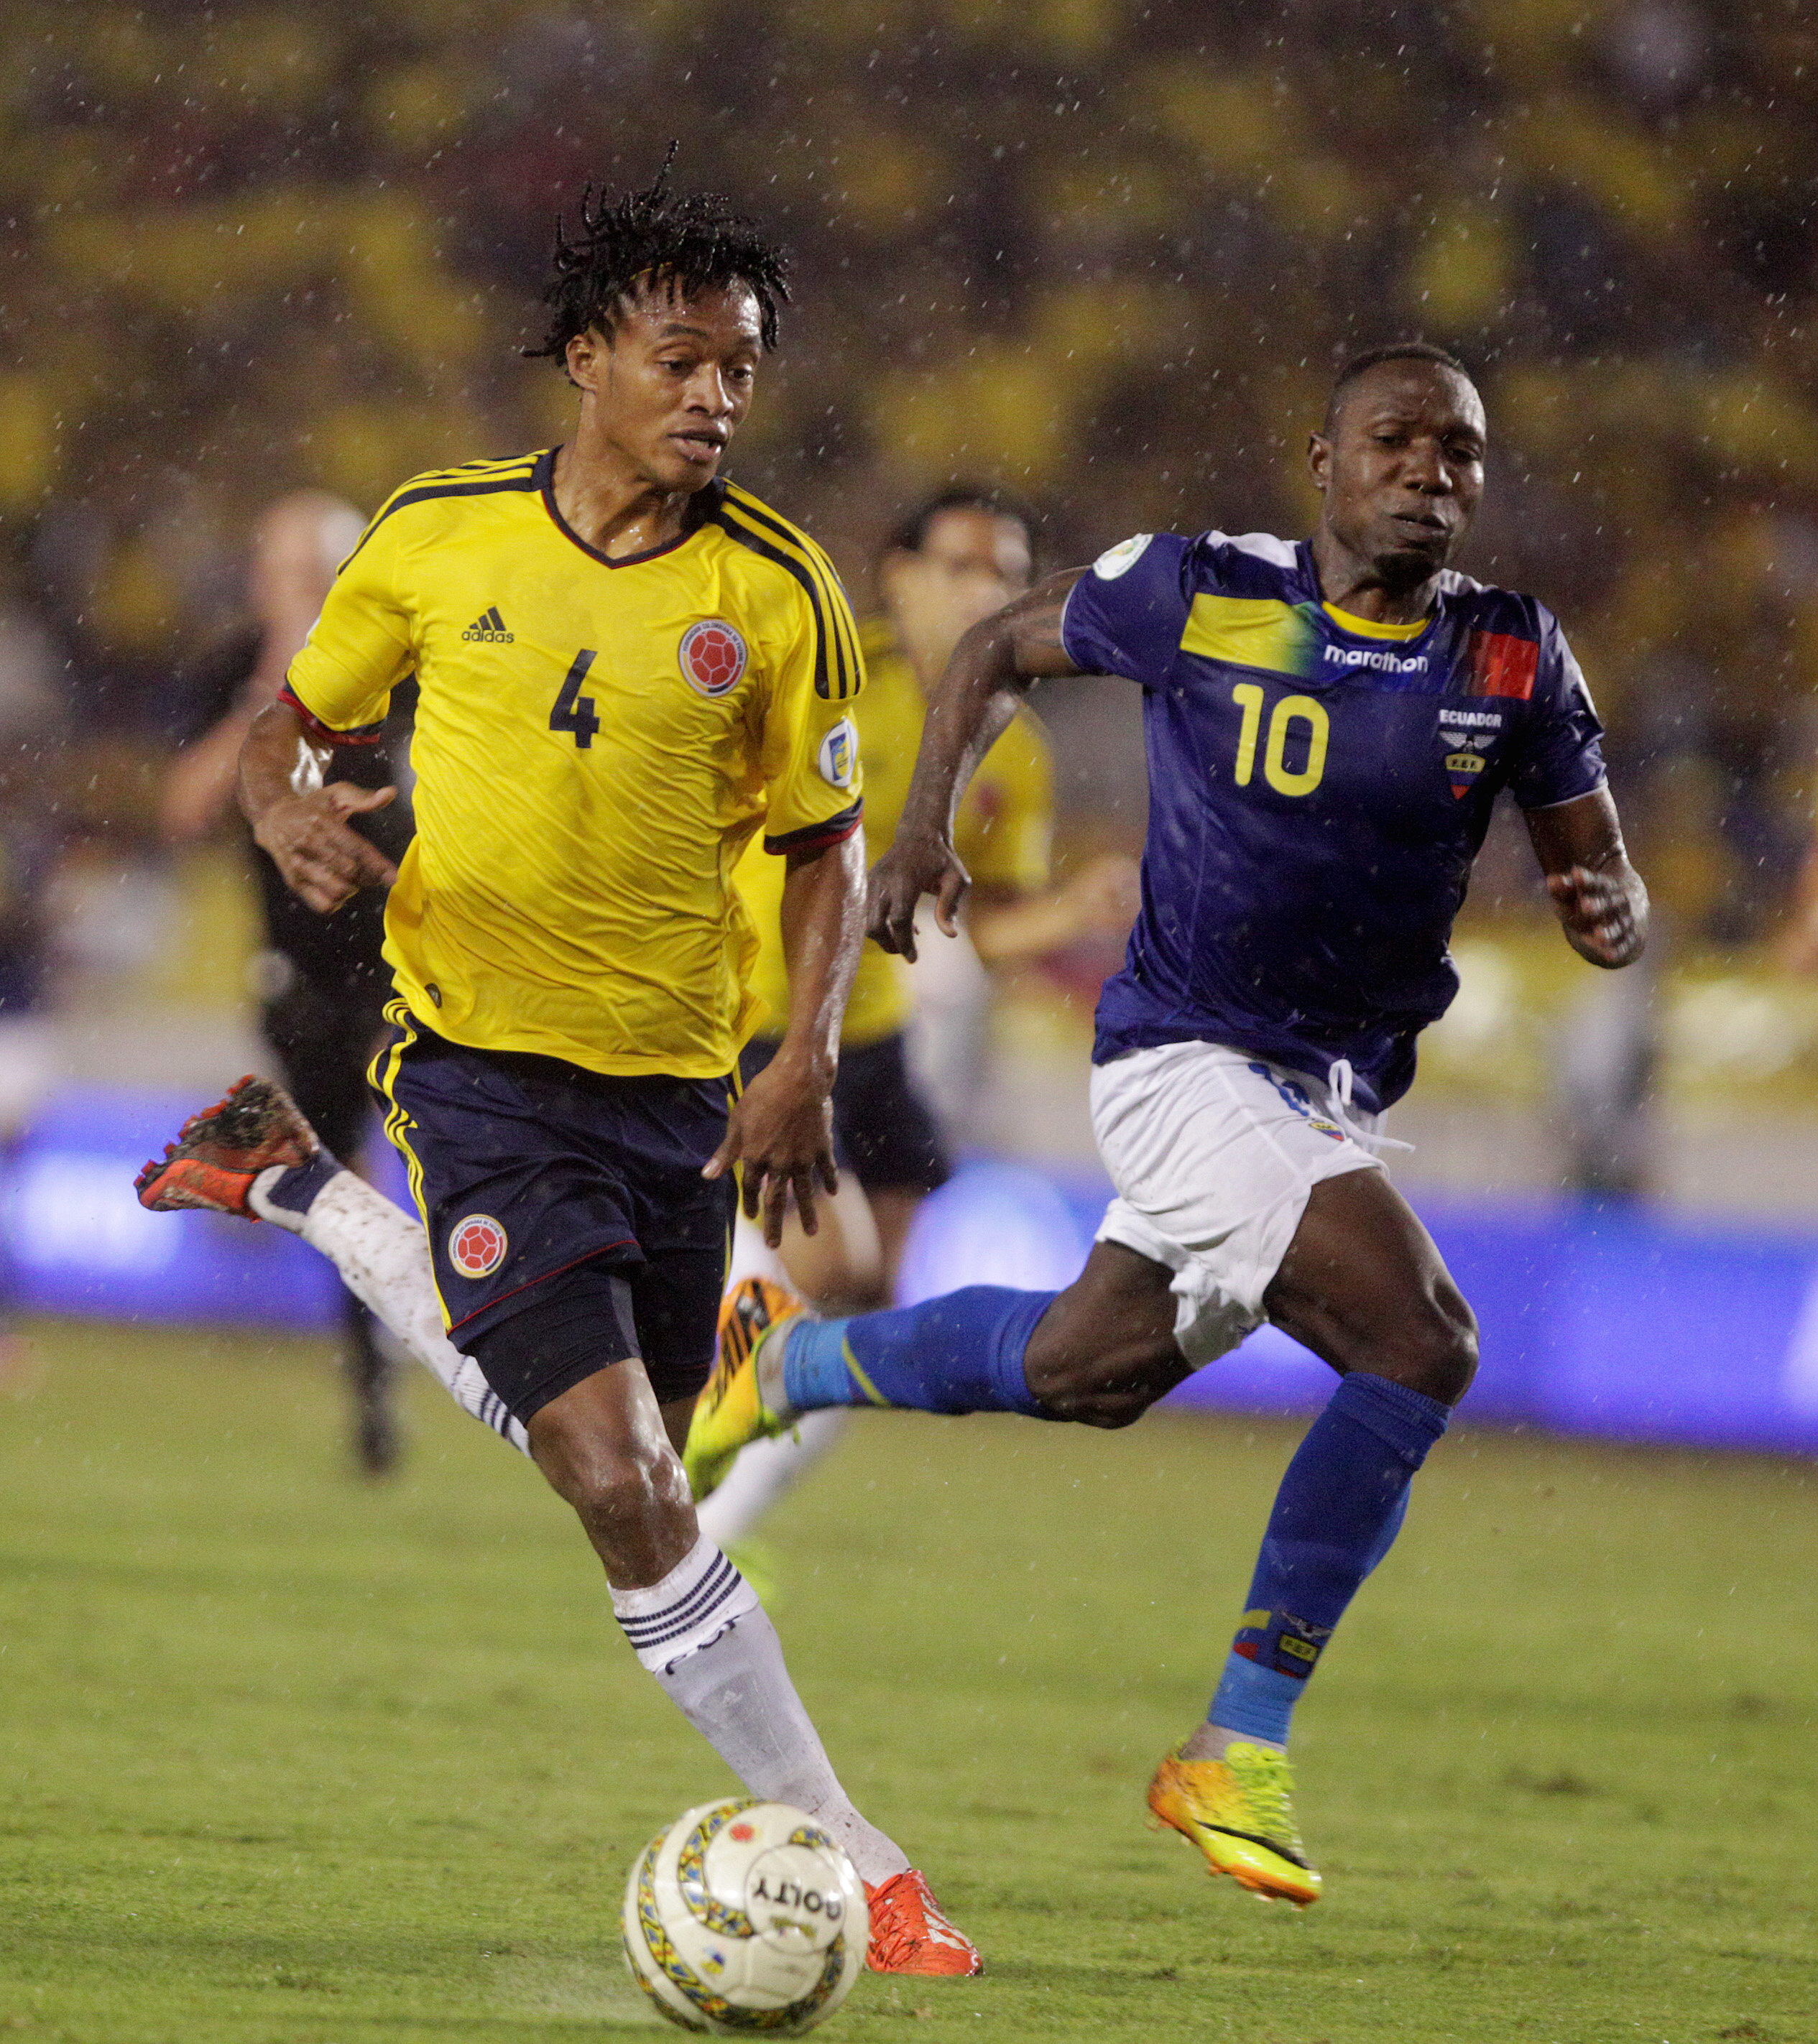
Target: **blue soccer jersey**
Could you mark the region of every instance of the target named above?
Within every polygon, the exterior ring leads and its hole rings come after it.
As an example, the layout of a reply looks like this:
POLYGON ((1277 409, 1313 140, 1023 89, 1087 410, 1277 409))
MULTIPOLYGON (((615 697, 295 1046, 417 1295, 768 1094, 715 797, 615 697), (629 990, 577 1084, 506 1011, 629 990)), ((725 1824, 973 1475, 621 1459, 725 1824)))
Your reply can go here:
POLYGON ((1536 600, 1445 573, 1434 612, 1413 626, 1374 625, 1324 604, 1309 548, 1270 536, 1140 535, 1105 554, 1070 592, 1062 628, 1067 654, 1080 670, 1128 677, 1143 686, 1150 800, 1141 904, 1122 970, 1106 983, 1098 1010, 1095 1062, 1175 1040, 1215 1040, 1323 1079, 1336 1060, 1349 1061, 1359 1106, 1386 1108, 1412 1083, 1417 1032, 1445 1011, 1458 989, 1447 940, 1501 788, 1526 809, 1573 801, 1604 785, 1600 724, 1556 620, 1536 600))

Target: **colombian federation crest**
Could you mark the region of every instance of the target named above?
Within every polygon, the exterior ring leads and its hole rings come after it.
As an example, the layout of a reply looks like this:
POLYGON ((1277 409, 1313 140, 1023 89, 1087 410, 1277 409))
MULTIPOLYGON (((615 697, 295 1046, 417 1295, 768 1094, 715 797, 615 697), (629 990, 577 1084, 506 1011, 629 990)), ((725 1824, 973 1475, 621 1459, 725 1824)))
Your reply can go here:
POLYGON ((721 697, 735 686, 746 670, 748 657, 747 644, 737 630, 724 620, 716 618, 700 620, 690 628, 679 642, 678 662, 683 677, 698 694, 709 697, 721 697))
POLYGON ((475 1212, 463 1218, 451 1228, 448 1240, 448 1259, 457 1274, 472 1281, 483 1278, 496 1270, 507 1254, 509 1242, 505 1228, 491 1216, 475 1212))

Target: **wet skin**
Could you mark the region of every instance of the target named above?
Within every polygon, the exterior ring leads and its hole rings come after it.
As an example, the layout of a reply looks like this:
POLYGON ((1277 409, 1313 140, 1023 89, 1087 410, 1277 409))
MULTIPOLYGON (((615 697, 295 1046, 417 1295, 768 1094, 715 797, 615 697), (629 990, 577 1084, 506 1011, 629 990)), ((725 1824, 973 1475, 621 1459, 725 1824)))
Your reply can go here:
MULTIPOLYGON (((1413 623, 1432 609, 1439 577, 1468 531, 1482 498, 1486 435, 1482 400, 1466 378, 1439 363, 1399 359, 1377 365, 1347 385, 1309 444, 1308 472, 1323 501, 1311 548, 1326 601, 1372 622, 1413 623)), ((1453 1405, 1468 1387, 1478 1360, 1475 1320, 1422 1224, 1381 1169, 1365 1168, 1316 1184, 1263 1303, 1266 1316, 1339 1373, 1366 1370, 1453 1405)), ((896 842, 871 875, 871 933, 884 948, 915 956, 914 911, 923 893, 935 896, 936 925, 951 935, 969 882, 947 835, 951 792, 1035 678, 1076 673, 1060 637, 1065 600, 1083 568, 1051 577, 963 638, 932 703, 916 778, 896 842)), ((1030 1389, 1056 1416, 1102 1427, 1126 1426, 1190 1373, 1174 1335, 1175 1308, 1168 1269, 1120 1244, 1097 1243, 1079 1280, 1058 1297, 1032 1335, 1024 1365, 1030 1389)), ((1566 939, 1589 962, 1612 969, 1638 958, 1647 936, 1647 893, 1628 861, 1612 799, 1603 790, 1527 816, 1531 838, 1566 939)))

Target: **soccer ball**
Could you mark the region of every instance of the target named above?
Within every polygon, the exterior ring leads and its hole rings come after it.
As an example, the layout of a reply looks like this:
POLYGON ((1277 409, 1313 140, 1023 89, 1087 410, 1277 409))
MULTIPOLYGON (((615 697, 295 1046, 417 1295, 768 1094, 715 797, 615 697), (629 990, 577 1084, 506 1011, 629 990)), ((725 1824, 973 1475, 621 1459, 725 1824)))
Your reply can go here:
POLYGON ((622 1913, 625 1952, 632 1975, 659 2013, 686 2030, 717 2034, 798 2035, 809 2030, 841 2004, 862 1968, 869 1934, 864 1888, 845 1851, 805 1813, 780 1803, 733 1799, 691 1808, 650 1842, 631 1869, 622 1913))

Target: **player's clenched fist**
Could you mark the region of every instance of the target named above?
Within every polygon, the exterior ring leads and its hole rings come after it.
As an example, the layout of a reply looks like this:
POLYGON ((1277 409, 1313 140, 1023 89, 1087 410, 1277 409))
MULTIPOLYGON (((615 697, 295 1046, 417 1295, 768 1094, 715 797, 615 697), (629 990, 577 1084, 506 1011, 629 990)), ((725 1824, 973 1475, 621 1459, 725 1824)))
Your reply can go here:
POLYGON ((1639 878, 1626 867, 1619 873, 1600 872, 1576 864, 1565 872, 1549 874, 1546 881, 1569 941, 1589 962, 1612 969, 1627 965, 1639 955, 1646 939, 1647 898, 1639 878))
POLYGON ((915 920, 920 901, 924 894, 934 895, 936 922, 944 936, 958 935, 957 913, 970 887, 971 878, 952 846, 944 836, 903 830, 869 877, 868 934, 886 951, 896 953, 913 962, 917 957, 915 920))
POLYGON ((394 864, 347 821, 349 816, 382 808, 395 798, 395 787, 368 790, 351 783, 336 782, 282 797, 261 810, 254 828, 255 840, 271 856, 287 886, 313 909, 331 913, 364 886, 390 886, 398 877, 394 864))

